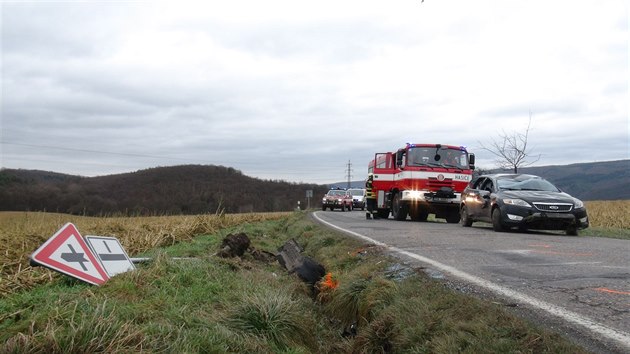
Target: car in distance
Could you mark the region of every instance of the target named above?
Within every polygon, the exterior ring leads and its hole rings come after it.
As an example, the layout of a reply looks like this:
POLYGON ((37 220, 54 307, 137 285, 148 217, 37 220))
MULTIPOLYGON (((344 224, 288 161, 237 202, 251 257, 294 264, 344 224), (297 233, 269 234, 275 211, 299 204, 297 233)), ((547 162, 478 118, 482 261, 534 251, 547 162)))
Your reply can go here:
POLYGON ((353 209, 361 208, 359 209, 364 210, 365 210, 366 204, 365 197, 366 193, 366 189, 356 188, 351 188, 347 191, 352 195, 353 201, 353 209))
POLYGON ((322 200, 322 208, 323 212, 328 207, 331 211, 337 208, 341 209, 341 211, 349 210, 350 212, 353 208, 353 201, 352 196, 347 190, 341 189, 330 189, 327 193, 322 200))
POLYGON ((479 176, 471 181, 462 194, 460 206, 461 224, 466 227, 471 226, 473 222, 482 221, 492 223, 494 231, 505 231, 513 228, 517 228, 522 231, 529 229, 542 230, 564 230, 566 234, 576 236, 579 229, 586 229, 589 225, 587 212, 582 201, 560 190, 550 182, 538 176, 526 174, 489 174, 479 176))

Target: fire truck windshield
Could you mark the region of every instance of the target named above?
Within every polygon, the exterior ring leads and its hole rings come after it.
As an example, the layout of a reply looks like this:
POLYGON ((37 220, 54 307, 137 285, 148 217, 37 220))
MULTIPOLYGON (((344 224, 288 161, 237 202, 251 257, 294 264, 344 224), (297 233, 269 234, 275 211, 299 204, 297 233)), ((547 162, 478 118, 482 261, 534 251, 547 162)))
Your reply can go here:
POLYGON ((438 149, 430 147, 412 147, 408 149, 407 164, 409 166, 420 166, 445 167, 463 169, 467 169, 468 167, 467 153, 464 151, 456 149, 442 148, 438 149))

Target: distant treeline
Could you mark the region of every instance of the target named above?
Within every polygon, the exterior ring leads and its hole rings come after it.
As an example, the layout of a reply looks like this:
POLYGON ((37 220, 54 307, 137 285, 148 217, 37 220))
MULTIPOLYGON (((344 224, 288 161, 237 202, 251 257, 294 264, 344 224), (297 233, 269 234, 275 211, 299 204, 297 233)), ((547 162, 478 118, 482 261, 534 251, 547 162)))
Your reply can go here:
POLYGON ((610 161, 586 163, 579 163, 567 165, 558 165, 521 168, 519 172, 532 174, 541 176, 552 182, 559 188, 575 197, 584 200, 630 200, 630 160, 619 160, 615 161, 610 161))
POLYGON ((46 211, 94 216, 99 215, 171 215, 213 213, 220 211, 228 213, 288 211, 295 209, 299 200, 302 208, 307 207, 306 190, 313 190, 313 196, 310 200, 311 207, 319 204, 328 187, 324 185, 290 183, 285 181, 263 180, 246 176, 240 171, 229 167, 201 165, 186 165, 180 166, 152 168, 131 173, 94 177, 82 177, 42 171, 6 169, 0 170, 0 211, 46 211))

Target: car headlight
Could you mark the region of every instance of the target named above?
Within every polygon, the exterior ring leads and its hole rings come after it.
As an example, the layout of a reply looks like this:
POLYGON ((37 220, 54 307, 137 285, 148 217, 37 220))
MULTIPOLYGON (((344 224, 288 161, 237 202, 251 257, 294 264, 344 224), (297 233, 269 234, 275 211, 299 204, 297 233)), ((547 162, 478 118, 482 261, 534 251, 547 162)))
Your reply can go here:
POLYGON ((584 207, 584 203, 581 200, 574 198, 574 207, 577 209, 582 208, 584 207))
POLYGON ((531 207, 531 205, 525 201, 521 199, 505 199, 502 201, 506 204, 524 207, 531 207))

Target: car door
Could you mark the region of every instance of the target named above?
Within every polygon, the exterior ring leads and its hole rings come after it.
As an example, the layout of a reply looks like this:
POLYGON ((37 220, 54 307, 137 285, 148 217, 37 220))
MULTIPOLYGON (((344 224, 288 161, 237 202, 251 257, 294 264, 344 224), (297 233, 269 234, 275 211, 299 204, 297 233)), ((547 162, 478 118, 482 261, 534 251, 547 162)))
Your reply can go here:
POLYGON ((466 203, 466 207, 468 211, 468 215, 475 219, 479 218, 483 204, 483 200, 480 195, 479 187, 484 183, 487 178, 485 177, 481 177, 474 181, 471 186, 467 189, 465 197, 466 203))
POLYGON ((479 213, 477 216, 480 220, 491 222, 492 203, 492 199, 495 198, 494 189, 495 184, 492 178, 486 178, 483 182, 479 187, 480 206, 479 213))

